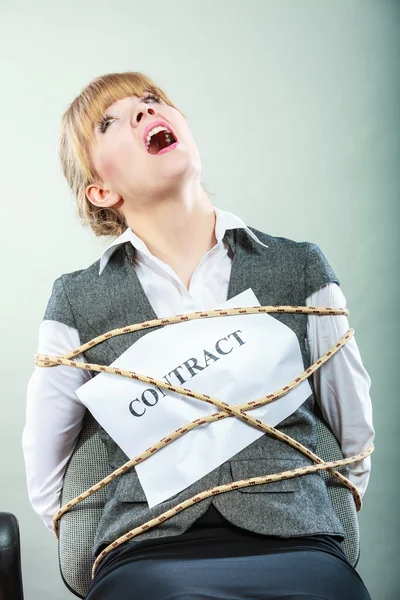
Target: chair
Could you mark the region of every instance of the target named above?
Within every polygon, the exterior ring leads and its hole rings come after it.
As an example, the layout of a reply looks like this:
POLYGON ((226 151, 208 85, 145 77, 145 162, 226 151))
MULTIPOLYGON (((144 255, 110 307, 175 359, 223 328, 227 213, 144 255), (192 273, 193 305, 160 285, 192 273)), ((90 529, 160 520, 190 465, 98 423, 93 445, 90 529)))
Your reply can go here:
MULTIPOLYGON (((82 599, 87 594, 91 579, 92 556, 91 551, 97 526, 105 499, 106 490, 103 488, 75 507, 63 516, 60 523, 59 546, 59 561, 61 574, 64 582, 71 592, 82 599)), ((87 410, 75 451, 68 464, 64 480, 61 503, 63 505, 100 480, 110 473, 105 450, 98 434, 96 421, 87 410)), ((350 563, 355 567, 358 563, 360 551, 357 513, 351 492, 326 471, 321 471, 320 475, 324 478, 335 511, 346 533, 346 537, 342 544, 343 549, 350 563)), ((323 418, 317 403, 314 410, 318 426, 318 442, 316 454, 325 460, 340 460, 343 456, 338 442, 323 418)), ((348 466, 336 469, 347 477, 348 466)))
MULTIPOLYGON (((63 516, 60 523, 59 550, 59 560, 61 575, 65 584, 71 592, 80 598, 84 598, 90 588, 92 560, 91 550, 95 533, 101 514, 106 492, 104 487, 63 516)), ((86 411, 81 432, 74 452, 68 464, 64 480, 61 502, 62 506, 87 488, 96 483, 110 473, 105 450, 98 434, 97 424, 90 412, 86 411)), ((0 512, 0 600, 23 600, 23 589, 21 571, 19 527, 15 515, 0 512)), ((345 553, 350 563, 356 568, 360 554, 358 521, 355 506, 351 492, 326 471, 321 471, 320 475, 324 478, 334 509, 344 528, 346 537, 342 544, 345 553)), ((325 460, 340 460, 343 456, 338 443, 330 429, 323 419, 317 404, 315 410, 318 427, 318 437, 317 454, 325 460)), ((339 471, 347 476, 348 467, 340 467, 339 471)))
POLYGON ((13 514, 6 512, 0 512, 0 600, 23 600, 23 588, 21 572, 20 546, 19 525, 17 519, 13 514))

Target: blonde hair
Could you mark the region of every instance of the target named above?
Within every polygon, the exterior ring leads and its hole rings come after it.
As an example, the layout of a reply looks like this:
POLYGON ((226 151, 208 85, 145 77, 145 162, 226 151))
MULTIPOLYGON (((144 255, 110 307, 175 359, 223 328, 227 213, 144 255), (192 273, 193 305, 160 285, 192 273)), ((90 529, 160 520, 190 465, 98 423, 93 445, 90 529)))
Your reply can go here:
POLYGON ((138 72, 124 72, 104 75, 96 78, 90 82, 74 100, 62 116, 59 137, 59 153, 63 172, 71 189, 76 197, 78 213, 84 226, 89 224, 96 236, 118 236, 128 227, 124 217, 117 209, 97 207, 90 202, 86 196, 86 187, 95 182, 98 176, 92 163, 90 152, 90 145, 93 139, 95 124, 99 122, 106 108, 118 100, 133 95, 141 97, 147 92, 151 92, 157 95, 169 106, 176 108, 164 92, 145 74, 138 72))

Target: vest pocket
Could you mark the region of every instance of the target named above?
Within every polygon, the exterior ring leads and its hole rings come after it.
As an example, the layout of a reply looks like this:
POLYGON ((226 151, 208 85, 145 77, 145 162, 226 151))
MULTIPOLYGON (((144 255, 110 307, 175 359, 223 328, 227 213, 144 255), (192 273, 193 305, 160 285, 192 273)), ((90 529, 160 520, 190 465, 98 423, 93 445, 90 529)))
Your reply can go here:
MULTIPOLYGON (((260 476, 274 474, 284 471, 289 471, 304 465, 304 462, 290 459, 273 458, 269 459, 258 459, 230 461, 230 468, 233 481, 247 479, 260 476)), ((243 493, 286 492, 294 492, 300 490, 300 486, 299 475, 289 479, 245 487, 235 491, 243 493)))

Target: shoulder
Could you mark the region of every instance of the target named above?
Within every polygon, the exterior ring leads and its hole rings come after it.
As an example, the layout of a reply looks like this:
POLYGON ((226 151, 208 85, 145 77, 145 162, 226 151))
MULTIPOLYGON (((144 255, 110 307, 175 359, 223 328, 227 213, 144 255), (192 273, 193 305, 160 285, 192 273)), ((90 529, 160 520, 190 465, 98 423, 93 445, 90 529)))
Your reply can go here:
POLYGON ((110 260, 110 268, 106 269, 101 275, 99 274, 100 264, 100 258, 85 268, 61 274, 53 283, 51 295, 46 308, 44 319, 50 319, 62 322, 72 327, 76 327, 74 314, 81 311, 82 307, 98 302, 107 292, 107 287, 113 286, 114 281, 117 271, 121 277, 119 270, 111 268, 111 263, 115 266, 123 264, 124 247, 120 246, 113 254, 110 260))
POLYGON ((90 290, 112 284, 112 280, 115 279, 117 273, 120 273, 125 266, 128 259, 127 249, 128 243, 122 243, 115 248, 108 261, 107 265, 100 276, 100 268, 101 260, 100 258, 85 268, 63 274, 59 276, 57 280, 60 286, 63 286, 66 293, 72 293, 76 290, 86 290, 90 293, 90 290))
POLYGON ((99 274, 100 260, 98 260, 86 268, 64 273, 58 276, 53 284, 53 293, 57 296, 61 296, 64 294, 68 295, 71 289, 75 287, 83 287, 99 279, 99 274))
POLYGON ((248 227, 257 237, 263 243, 269 247, 265 250, 265 259, 269 258, 276 268, 284 273, 303 272, 305 281, 304 282, 307 296, 326 283, 332 282, 340 285, 340 281, 336 275, 330 263, 327 259, 322 249, 317 243, 309 241, 296 241, 292 239, 280 236, 273 236, 258 230, 252 227, 248 227))
POLYGON ((317 243, 309 241, 298 241, 282 236, 274 236, 256 229, 256 228, 250 226, 249 228, 257 237, 262 243, 267 245, 270 249, 277 249, 283 251, 285 250, 289 252, 296 252, 299 258, 303 257, 305 261, 313 260, 313 257, 322 257, 324 255, 320 247, 317 243))
POLYGON ((249 225, 249 228, 257 237, 261 242, 272 248, 289 249, 287 250, 293 249, 302 250, 306 251, 308 246, 313 243, 305 241, 300 242, 286 237, 280 236, 274 236, 267 233, 261 231, 249 225))
POLYGON ((96 282, 99 278, 100 258, 86 268, 85 268, 61 274, 56 280, 55 283, 58 282, 58 285, 63 288, 66 293, 71 289, 75 287, 81 287, 86 285, 90 283, 96 282))

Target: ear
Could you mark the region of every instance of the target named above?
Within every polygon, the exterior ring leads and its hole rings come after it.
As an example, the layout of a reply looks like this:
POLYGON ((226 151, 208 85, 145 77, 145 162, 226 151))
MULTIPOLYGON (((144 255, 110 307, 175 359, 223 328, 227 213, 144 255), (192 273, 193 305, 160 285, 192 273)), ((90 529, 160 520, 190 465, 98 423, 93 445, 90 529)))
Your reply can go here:
POLYGON ((90 184, 86 189, 86 196, 91 203, 101 208, 107 208, 119 204, 122 198, 118 193, 112 190, 103 188, 99 185, 95 184, 90 184))

